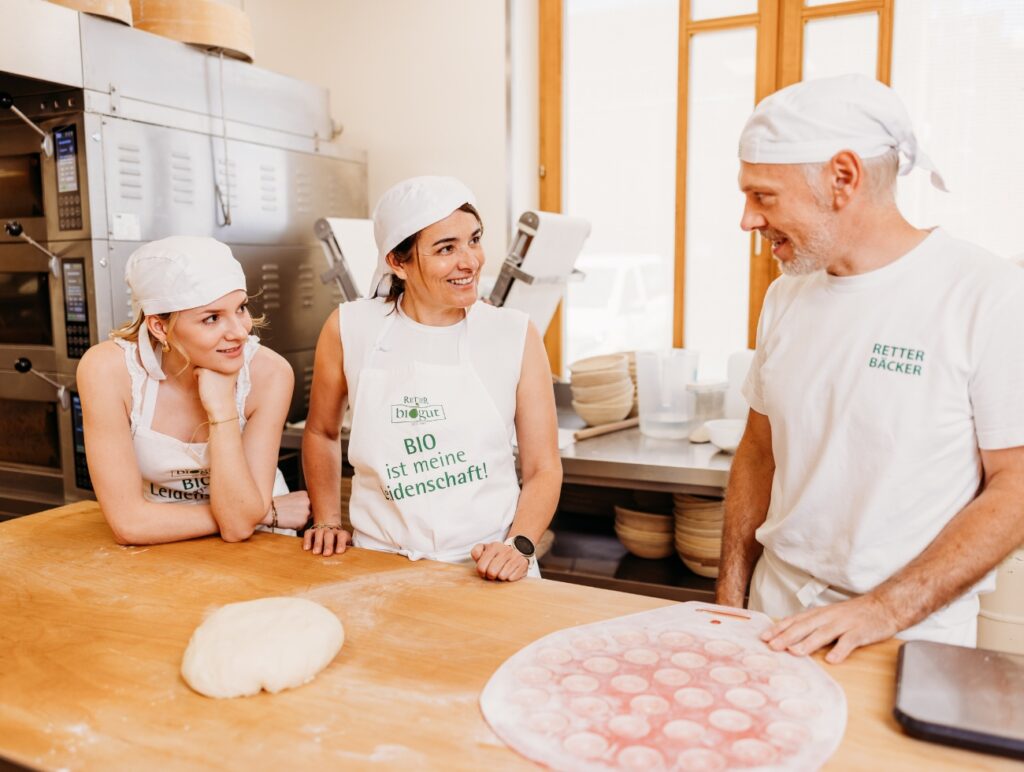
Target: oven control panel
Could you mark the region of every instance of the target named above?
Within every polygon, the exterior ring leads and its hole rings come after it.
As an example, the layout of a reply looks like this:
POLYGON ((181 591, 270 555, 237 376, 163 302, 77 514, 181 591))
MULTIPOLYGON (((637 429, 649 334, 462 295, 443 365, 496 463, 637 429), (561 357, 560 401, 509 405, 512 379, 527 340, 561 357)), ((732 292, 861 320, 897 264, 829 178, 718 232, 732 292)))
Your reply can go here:
POLYGON ((54 138, 57 182, 58 223, 60 231, 82 230, 83 220, 79 179, 77 134, 75 124, 53 129, 54 138))
POLYGON ((77 392, 70 392, 70 398, 72 427, 75 483, 77 487, 83 490, 93 491, 86 458, 85 450, 83 417, 80 397, 77 392))
POLYGON ((67 356, 74 359, 81 358, 90 345, 88 303, 84 259, 78 258, 62 260, 62 275, 63 281, 66 341, 67 356))

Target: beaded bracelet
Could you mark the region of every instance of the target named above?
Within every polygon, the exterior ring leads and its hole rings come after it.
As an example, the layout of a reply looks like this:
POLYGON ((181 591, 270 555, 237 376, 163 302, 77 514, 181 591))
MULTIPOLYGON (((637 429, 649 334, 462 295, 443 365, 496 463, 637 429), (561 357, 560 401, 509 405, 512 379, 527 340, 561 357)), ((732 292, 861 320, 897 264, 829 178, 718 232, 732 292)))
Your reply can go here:
POLYGON ((344 526, 341 524, 317 523, 310 526, 310 530, 344 530, 344 526))

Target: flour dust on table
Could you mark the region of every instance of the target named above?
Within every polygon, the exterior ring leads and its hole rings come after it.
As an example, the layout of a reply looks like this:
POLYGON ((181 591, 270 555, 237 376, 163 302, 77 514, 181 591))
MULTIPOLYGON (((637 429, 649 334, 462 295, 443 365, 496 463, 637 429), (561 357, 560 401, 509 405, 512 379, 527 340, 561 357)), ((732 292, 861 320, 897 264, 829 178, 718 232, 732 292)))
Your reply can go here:
POLYGON ((499 737, 524 756, 557 769, 588 770, 629 769, 718 770, 810 770, 819 768, 837 748, 846 725, 846 700, 841 688, 811 659, 772 651, 757 636, 772 623, 763 614, 692 602, 559 631, 537 641, 512 656, 493 675, 480 698, 483 715, 499 737))

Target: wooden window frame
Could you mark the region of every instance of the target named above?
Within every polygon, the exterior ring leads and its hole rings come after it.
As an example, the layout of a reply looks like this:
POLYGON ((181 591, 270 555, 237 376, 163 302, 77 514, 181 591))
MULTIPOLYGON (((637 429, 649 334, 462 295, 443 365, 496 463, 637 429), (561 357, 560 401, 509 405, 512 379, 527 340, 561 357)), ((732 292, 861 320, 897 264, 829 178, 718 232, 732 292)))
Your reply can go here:
MULTIPOLYGON (((691 21, 691 0, 679 0, 679 38, 675 230, 672 340, 675 347, 685 346, 686 210, 687 133, 690 41, 694 34, 753 26, 757 32, 755 104, 774 91, 802 80, 803 28, 811 20, 877 12, 880 18, 876 77, 887 85, 891 82, 894 0, 848 0, 816 6, 806 6, 803 0, 758 0, 756 13, 727 17, 691 21)), ((556 213, 562 211, 562 151, 563 133, 562 112, 564 0, 538 0, 540 135, 538 178, 540 209, 556 213)), ((749 254, 750 274, 748 315, 748 346, 755 346, 758 318, 768 286, 779 274, 770 250, 757 233, 751 233, 749 254)), ((561 373, 563 362, 563 312, 561 303, 543 337, 553 373, 561 373)))

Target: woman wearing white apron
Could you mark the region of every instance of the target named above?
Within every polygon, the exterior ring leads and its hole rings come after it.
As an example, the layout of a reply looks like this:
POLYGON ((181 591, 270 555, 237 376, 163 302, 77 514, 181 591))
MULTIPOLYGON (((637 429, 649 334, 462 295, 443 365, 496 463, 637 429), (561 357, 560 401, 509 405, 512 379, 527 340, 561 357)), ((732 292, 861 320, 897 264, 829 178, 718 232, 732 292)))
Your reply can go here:
POLYGON ((480 243, 482 228, 471 191, 456 179, 423 176, 403 181, 384 194, 373 213, 379 265, 367 299, 343 304, 326 322, 317 347, 310 407, 303 442, 303 464, 316 524, 305 535, 304 548, 325 556, 343 552, 350 536, 340 525, 340 423, 348 400, 354 405, 347 457, 355 471, 349 508, 355 546, 400 553, 415 561, 422 558, 473 565, 483 578, 514 581, 528 574, 539 577, 533 547, 552 520, 562 483, 551 375, 539 333, 522 313, 478 302, 478 279, 485 259, 480 243), (513 452, 513 438, 517 437, 523 485, 520 491, 513 452))
POLYGON ((304 525, 309 513, 308 497, 304 492, 290 494, 276 467, 281 432, 292 394, 293 373, 284 358, 260 345, 253 335, 243 270, 227 246, 210 238, 172 237, 146 244, 130 255, 125 272, 136 320, 111 334, 113 339, 90 348, 81 360, 77 378, 82 404, 88 469, 98 501, 118 544, 153 544, 218 534, 226 541, 245 540, 261 525, 293 530, 304 525))

